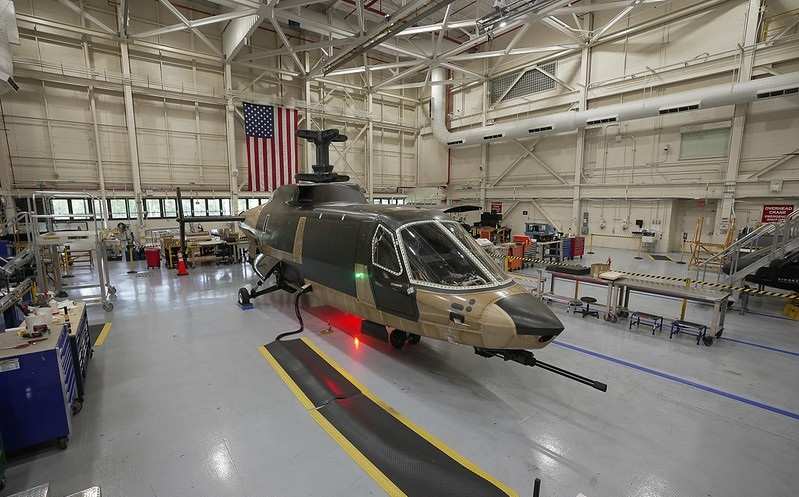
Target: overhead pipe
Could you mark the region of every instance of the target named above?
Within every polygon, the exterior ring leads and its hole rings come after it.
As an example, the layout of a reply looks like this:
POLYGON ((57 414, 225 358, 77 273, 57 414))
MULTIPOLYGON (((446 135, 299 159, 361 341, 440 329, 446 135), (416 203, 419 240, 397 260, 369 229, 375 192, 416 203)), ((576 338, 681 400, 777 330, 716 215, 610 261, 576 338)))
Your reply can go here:
MULTIPOLYGON (((583 128, 689 111, 746 103, 767 98, 787 96, 799 97, 799 72, 731 84, 721 84, 700 89, 575 112, 569 111, 531 118, 451 132, 445 124, 445 99, 446 85, 431 84, 432 131, 438 141, 450 147, 474 145, 574 131, 583 128)), ((440 67, 432 70, 431 79, 434 83, 446 80, 446 71, 440 67)))

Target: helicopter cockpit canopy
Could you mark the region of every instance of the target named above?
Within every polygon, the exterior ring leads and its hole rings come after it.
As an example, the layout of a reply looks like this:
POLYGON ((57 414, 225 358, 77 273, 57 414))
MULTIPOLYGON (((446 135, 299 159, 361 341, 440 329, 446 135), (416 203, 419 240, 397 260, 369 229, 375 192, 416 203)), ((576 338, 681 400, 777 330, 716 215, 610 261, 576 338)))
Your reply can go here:
POLYGON ((504 274, 489 256, 459 224, 451 221, 430 220, 409 223, 399 228, 399 243, 410 282, 417 285, 448 289, 469 290, 494 287, 510 282, 508 276, 504 274))

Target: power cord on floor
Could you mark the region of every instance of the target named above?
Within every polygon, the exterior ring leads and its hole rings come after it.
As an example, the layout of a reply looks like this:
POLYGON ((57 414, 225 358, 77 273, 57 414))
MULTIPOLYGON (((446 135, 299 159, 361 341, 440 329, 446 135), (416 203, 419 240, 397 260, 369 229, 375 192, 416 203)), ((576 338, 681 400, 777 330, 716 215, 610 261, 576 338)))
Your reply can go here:
POLYGON ((307 293, 312 290, 311 284, 304 284, 297 293, 295 299, 295 311, 297 319, 299 323, 299 328, 294 331, 285 332, 278 335, 275 339, 275 341, 279 341, 285 337, 301 333, 304 329, 304 324, 301 313, 299 305, 300 299, 303 294, 307 293))

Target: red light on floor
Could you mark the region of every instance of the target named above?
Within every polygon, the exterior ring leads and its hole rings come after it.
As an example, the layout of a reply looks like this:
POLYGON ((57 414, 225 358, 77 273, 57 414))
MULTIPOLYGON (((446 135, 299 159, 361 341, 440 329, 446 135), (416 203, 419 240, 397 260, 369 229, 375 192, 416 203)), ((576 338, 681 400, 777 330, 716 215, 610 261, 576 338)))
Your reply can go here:
POLYGON ((360 342, 359 338, 357 337, 354 338, 354 343, 356 350, 359 348, 360 342))

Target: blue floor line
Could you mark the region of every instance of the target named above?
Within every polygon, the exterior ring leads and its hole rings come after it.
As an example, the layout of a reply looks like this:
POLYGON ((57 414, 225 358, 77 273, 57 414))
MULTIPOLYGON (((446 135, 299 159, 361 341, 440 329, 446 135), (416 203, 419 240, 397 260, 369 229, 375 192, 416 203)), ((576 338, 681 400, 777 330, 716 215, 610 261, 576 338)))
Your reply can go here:
POLYGON ((554 345, 573 350, 643 372, 714 394, 794 419, 799 421, 799 413, 790 411, 755 400, 748 398, 710 386, 634 363, 587 349, 568 343, 561 341, 553 341, 554 345))
POLYGON ((744 340, 722 336, 722 340, 734 342, 768 350, 786 354, 799 357, 799 352, 792 351, 778 348, 744 340))

